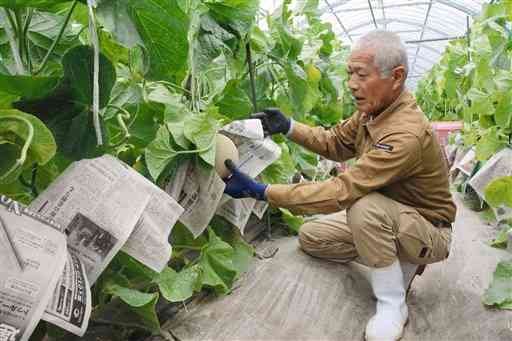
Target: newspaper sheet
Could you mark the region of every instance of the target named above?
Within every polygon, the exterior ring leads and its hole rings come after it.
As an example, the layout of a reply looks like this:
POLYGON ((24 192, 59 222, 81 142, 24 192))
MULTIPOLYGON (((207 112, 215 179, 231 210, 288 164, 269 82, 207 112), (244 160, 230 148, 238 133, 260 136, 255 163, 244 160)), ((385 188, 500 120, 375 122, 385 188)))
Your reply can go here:
POLYGON ((214 169, 201 166, 198 162, 193 162, 189 160, 181 164, 173 177, 166 186, 166 192, 173 196, 184 209, 183 214, 179 217, 179 221, 189 229, 195 237, 198 237, 207 227, 214 214, 223 195, 225 184, 214 169))
POLYGON ((72 250, 68 254, 64 270, 54 290, 52 299, 50 300, 42 319, 79 336, 83 336, 87 330, 89 320, 91 312, 91 292, 83 264, 72 250))
MULTIPOLYGON (((506 148, 497 153, 490 159, 483 166, 473 177, 469 182, 469 184, 478 194, 483 199, 485 199, 485 189, 490 182, 497 178, 507 176, 512 176, 512 149, 506 148)), ((493 209, 498 222, 509 219, 512 219, 512 208, 503 206, 493 209)))
POLYGON ((461 159, 456 161, 453 165, 451 170, 449 171, 451 172, 455 170, 459 170, 467 176, 471 176, 471 174, 478 161, 477 162, 476 155, 476 151, 473 147, 467 151, 461 159))
POLYGON ((259 119, 247 119, 233 122, 223 127, 221 131, 226 133, 233 140, 239 151, 240 159, 238 165, 241 171, 254 178, 258 175, 267 167, 278 159, 281 154, 281 149, 270 137, 264 138, 264 133, 263 128, 259 119))
POLYGON ((222 127, 221 131, 225 132, 231 135, 235 135, 240 136, 246 138, 260 140, 264 139, 264 133, 262 125, 260 119, 249 119, 245 120, 241 120, 232 122, 229 124, 222 127))
POLYGON ((96 161, 104 163, 104 167, 111 167, 116 164, 123 166, 129 180, 140 192, 145 193, 150 197, 149 201, 143 212, 141 217, 136 226, 122 250, 142 263, 155 271, 160 272, 165 268, 171 256, 172 250, 171 246, 168 241, 172 228, 176 223, 184 210, 174 199, 161 189, 127 165, 120 162, 110 155, 106 155, 96 161))
POLYGON ((242 199, 230 199, 216 211, 217 215, 222 216, 232 224, 240 229, 242 235, 246 226, 249 220, 251 214, 256 204, 256 200, 251 198, 246 198, 242 199))
POLYGON ((33 211, 56 220, 60 225, 65 226, 68 246, 80 259, 84 264, 89 282, 91 287, 102 272, 128 239, 149 201, 149 195, 133 185, 133 181, 129 177, 123 176, 123 166, 116 167, 114 163, 105 164, 94 159, 75 162, 34 201, 30 206, 33 211))
POLYGON ((0 340, 17 341, 24 341, 28 340, 42 316, 65 265, 67 252, 65 235, 59 232, 59 227, 53 226, 49 220, 41 217, 4 196, 0 196, 0 203, 0 265, 0 340), (12 252, 15 259, 13 264, 12 252))
MULTIPOLYGON (((109 155, 105 155, 99 158, 80 161, 80 164, 99 170, 99 174, 107 174, 111 181, 120 184, 120 188, 125 182, 138 192, 137 196, 125 199, 135 201, 147 196, 149 199, 133 231, 124 245, 122 250, 150 268, 158 272, 163 270, 170 258, 172 249, 168 242, 168 238, 172 228, 184 210, 172 197, 124 163, 109 155)), ((64 174, 57 180, 63 183, 73 183, 75 177, 64 174)), ((44 203, 44 197, 39 197, 33 205, 40 208, 44 203)), ((143 206, 144 202, 130 204, 127 208, 131 210, 134 204, 143 206)), ((58 193, 48 193, 52 198, 59 197, 58 193)), ((96 201, 104 196, 98 191, 96 201)), ((93 180, 103 183, 100 178, 93 180)), ((77 165, 73 164, 71 170, 75 169, 77 165)))
MULTIPOLYGON (((281 156, 281 148, 270 137, 264 138, 264 133, 263 128, 259 119, 251 119, 233 122, 223 127, 221 131, 225 133, 232 138, 238 149, 240 157, 238 166, 241 171, 254 178, 256 177, 281 156)), ((242 234, 252 212, 261 219, 268 206, 267 202, 258 202, 253 199, 234 199, 224 194, 216 214, 225 218, 240 229, 242 234)))
POLYGON ((238 147, 240 158, 238 166, 241 171, 254 178, 266 169, 266 168, 281 157, 281 148, 270 137, 263 140, 244 140, 238 147))

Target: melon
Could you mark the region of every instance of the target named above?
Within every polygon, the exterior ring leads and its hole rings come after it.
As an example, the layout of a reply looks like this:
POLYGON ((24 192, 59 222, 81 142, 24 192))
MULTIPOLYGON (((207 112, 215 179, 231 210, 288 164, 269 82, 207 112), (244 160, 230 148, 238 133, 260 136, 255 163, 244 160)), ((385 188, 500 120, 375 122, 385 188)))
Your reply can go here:
POLYGON ((229 169, 225 165, 225 160, 231 159, 236 166, 239 161, 239 156, 237 148, 233 141, 224 135, 220 134, 217 134, 216 139, 216 147, 215 168, 218 174, 222 179, 226 179, 231 173, 229 169))

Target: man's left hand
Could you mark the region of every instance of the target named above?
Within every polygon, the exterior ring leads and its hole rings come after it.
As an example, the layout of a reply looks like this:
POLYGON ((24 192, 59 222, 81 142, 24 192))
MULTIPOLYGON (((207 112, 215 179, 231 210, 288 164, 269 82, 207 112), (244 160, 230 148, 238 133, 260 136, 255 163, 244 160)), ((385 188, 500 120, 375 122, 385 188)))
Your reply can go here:
POLYGON ((247 175, 241 172, 234 164, 231 159, 225 161, 226 167, 230 170, 232 174, 226 181, 226 186, 224 192, 232 197, 237 199, 250 197, 259 200, 266 200, 265 192, 267 185, 258 182, 251 178, 247 175))

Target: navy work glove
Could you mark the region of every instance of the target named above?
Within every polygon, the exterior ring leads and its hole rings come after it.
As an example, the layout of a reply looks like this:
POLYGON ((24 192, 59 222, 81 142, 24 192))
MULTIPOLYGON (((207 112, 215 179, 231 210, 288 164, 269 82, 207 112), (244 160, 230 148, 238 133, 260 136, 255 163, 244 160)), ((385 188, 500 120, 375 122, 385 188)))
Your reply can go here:
POLYGON ((250 197, 259 200, 266 200, 265 191, 268 185, 257 182, 256 181, 240 171, 235 165, 232 160, 228 159, 225 162, 226 167, 230 170, 232 174, 226 181, 226 186, 224 192, 232 197, 237 199, 250 197))
POLYGON ((252 118, 260 119, 266 136, 280 133, 287 134, 289 133, 292 124, 291 120, 284 115, 279 109, 275 108, 269 108, 257 113, 251 115, 251 119, 252 118))

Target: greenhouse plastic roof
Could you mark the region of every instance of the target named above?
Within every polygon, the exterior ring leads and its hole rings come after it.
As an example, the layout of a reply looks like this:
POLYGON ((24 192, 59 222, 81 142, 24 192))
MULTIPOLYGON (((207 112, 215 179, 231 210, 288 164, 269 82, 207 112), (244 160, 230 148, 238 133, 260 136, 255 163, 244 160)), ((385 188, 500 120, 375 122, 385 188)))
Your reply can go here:
MULTIPOLYGON (((414 89, 418 80, 439 60, 449 40, 466 35, 468 28, 472 23, 474 17, 480 13, 483 4, 490 2, 485 0, 319 0, 322 19, 331 23, 335 32, 342 41, 351 44, 367 32, 377 29, 384 29, 398 33, 407 46, 410 67, 408 87, 414 89)), ((267 3, 272 2, 277 5, 280 0, 266 0, 267 3)))

